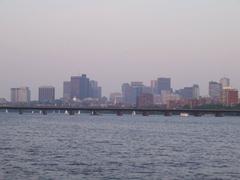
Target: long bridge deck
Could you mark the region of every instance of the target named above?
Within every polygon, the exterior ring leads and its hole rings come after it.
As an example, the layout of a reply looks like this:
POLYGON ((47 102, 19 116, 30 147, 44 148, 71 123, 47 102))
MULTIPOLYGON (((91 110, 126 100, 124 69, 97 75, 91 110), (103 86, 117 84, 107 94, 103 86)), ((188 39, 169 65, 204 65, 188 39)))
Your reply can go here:
POLYGON ((134 112, 144 114, 142 115, 160 114, 164 114, 165 116, 169 116, 173 114, 177 114, 186 113, 196 116, 201 116, 205 114, 212 114, 216 116, 221 116, 228 115, 228 114, 240 116, 240 110, 219 109, 170 109, 150 108, 123 108, 103 107, 75 107, 65 106, 67 107, 59 106, 0 106, 0 110, 13 110, 18 111, 20 115, 21 114, 25 111, 40 111, 44 114, 46 115, 48 111, 67 111, 70 115, 74 115, 77 112, 82 111, 86 112, 90 112, 95 115, 99 113, 116 113, 117 115, 121 115, 134 112))

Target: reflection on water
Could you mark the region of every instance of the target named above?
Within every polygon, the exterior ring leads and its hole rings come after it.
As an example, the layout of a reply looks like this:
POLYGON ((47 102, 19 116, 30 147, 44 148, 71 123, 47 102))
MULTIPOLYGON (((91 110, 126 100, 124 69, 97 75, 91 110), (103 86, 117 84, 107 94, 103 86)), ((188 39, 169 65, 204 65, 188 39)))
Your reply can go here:
POLYGON ((115 179, 214 179, 218 178, 223 179, 240 179, 240 121, 239 117, 226 117, 222 118, 208 117, 190 117, 186 118, 174 117, 152 116, 147 117, 137 116, 94 116, 82 115, 71 116, 54 114, 50 114, 46 116, 35 114, 28 114, 22 115, 1 113, 0 116, 0 179, 115 179))

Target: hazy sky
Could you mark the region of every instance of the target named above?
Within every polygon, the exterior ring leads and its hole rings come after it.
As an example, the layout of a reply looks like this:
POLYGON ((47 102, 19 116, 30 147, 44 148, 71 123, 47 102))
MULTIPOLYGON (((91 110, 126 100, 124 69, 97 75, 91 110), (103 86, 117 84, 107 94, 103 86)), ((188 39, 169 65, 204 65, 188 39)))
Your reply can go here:
POLYGON ((57 97, 62 96, 62 82, 69 79, 71 75, 78 75, 85 73, 92 79, 98 80, 103 89, 104 96, 114 91, 120 91, 121 83, 131 81, 143 81, 147 86, 150 80, 159 77, 172 77, 172 85, 174 89, 192 85, 196 83, 200 85, 202 95, 207 95, 208 80, 219 80, 223 75, 231 78, 233 86, 240 89, 240 0, 235 0, 0 0, 0 97, 9 97, 11 87, 27 86, 31 88, 33 98, 37 98, 37 87, 43 85, 54 85, 57 90, 57 97))

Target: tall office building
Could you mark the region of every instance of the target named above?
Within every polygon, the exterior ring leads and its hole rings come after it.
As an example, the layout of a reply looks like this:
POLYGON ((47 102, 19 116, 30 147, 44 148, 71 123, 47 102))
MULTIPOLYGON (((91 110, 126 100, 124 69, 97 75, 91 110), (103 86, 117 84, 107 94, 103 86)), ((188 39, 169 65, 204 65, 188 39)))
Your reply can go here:
POLYGON ((90 90, 89 88, 90 93, 89 91, 89 96, 93 98, 99 98, 97 96, 98 86, 98 82, 93 80, 91 80, 89 84, 90 84, 90 90))
POLYGON ((76 98, 80 99, 80 85, 81 77, 79 76, 72 76, 71 79, 70 84, 71 82, 71 99, 76 98))
POLYGON ((132 90, 133 92, 132 88, 129 83, 125 83, 123 84, 122 85, 122 89, 123 103, 129 105, 133 104, 134 103, 134 99, 132 95, 132 90))
POLYGON ((157 91, 158 93, 157 80, 151 80, 150 84, 152 93, 154 94, 158 94, 157 91))
POLYGON ((98 98, 102 98, 102 87, 98 86, 97 96, 98 98))
POLYGON ((80 78, 80 99, 84 99, 90 97, 90 84, 89 80, 90 82, 89 78, 87 78, 86 74, 83 74, 80 78))
POLYGON ((63 82, 63 99, 67 101, 70 100, 71 100, 71 82, 70 81, 67 81, 63 82))
POLYGON ((11 102, 14 103, 28 103, 30 102, 31 94, 30 89, 27 87, 21 87, 19 88, 11 88, 11 102))
POLYGON ((89 97, 96 98, 101 98, 102 96, 102 92, 101 87, 98 86, 98 82, 93 80, 92 79, 89 83, 90 87, 89 88, 89 97))
POLYGON ((217 82, 212 81, 210 82, 209 83, 209 95, 211 98, 213 100, 217 102, 219 102, 221 100, 222 86, 221 84, 217 82))
POLYGON ((225 77, 224 77, 220 79, 220 83, 222 86, 222 88, 230 87, 230 79, 225 77))
POLYGON ((142 95, 143 91, 144 91, 144 87, 143 82, 131 82, 132 92, 132 104, 135 105, 137 104, 137 98, 142 95))
POLYGON ((181 98, 188 99, 198 99, 200 95, 200 93, 199 86, 195 84, 196 85, 194 85, 191 87, 185 87, 182 89, 176 91, 176 94, 180 95, 181 98))
POLYGON ((200 90, 199 85, 195 84, 194 84, 192 88, 193 88, 193 99, 199 99, 200 95, 200 90))
POLYGON ((52 86, 41 86, 43 87, 39 87, 39 102, 44 103, 51 103, 55 101, 55 88, 52 86))
POLYGON ((143 93, 144 87, 143 82, 139 82, 135 81, 137 82, 131 82, 131 86, 133 89, 133 96, 137 98, 139 96, 143 93))
POLYGON ((142 93, 151 94, 155 94, 152 92, 152 88, 147 86, 144 86, 142 89, 142 93))
POLYGON ((71 99, 76 98, 82 100, 86 98, 92 97, 93 98, 101 98, 102 96, 102 88, 99 86, 97 81, 91 80, 88 78, 86 74, 82 74, 81 76, 72 76, 71 78, 70 85, 71 99))
POLYGON ((157 81, 157 93, 160 94, 161 94, 162 91, 171 91, 172 90, 171 87, 171 78, 158 78, 157 81))
POLYGON ((122 85, 122 89, 123 103, 127 104, 128 105, 136 105, 137 101, 137 99, 144 91, 146 92, 150 92, 151 94, 151 90, 150 86, 149 88, 144 86, 143 83, 144 82, 131 82, 131 84, 125 83, 122 85))
POLYGON ((193 99, 193 87, 184 87, 183 89, 177 90, 176 89, 176 94, 178 94, 181 98, 186 99, 193 99))

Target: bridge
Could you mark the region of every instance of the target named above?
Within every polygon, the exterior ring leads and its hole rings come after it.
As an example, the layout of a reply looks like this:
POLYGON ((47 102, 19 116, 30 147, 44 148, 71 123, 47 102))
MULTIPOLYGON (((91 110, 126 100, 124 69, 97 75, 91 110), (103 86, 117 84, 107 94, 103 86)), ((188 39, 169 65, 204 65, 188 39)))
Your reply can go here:
POLYGON ((0 106, 0 110, 11 111, 16 111, 20 114, 31 111, 34 112, 38 111, 42 113, 43 115, 47 115, 49 111, 50 112, 57 111, 62 112, 66 112, 70 115, 74 115, 76 113, 80 112, 84 112, 89 113, 93 115, 97 115, 107 113, 111 113, 120 116, 124 114, 130 114, 132 113, 141 114, 145 116, 156 114, 161 114, 165 116, 178 115, 182 113, 186 113, 190 115, 197 116, 202 116, 207 114, 211 114, 217 117, 221 117, 225 115, 229 115, 240 116, 240 110, 217 109, 171 109, 149 108, 128 108, 102 107, 75 107, 65 106, 67 107, 59 106, 0 106))

